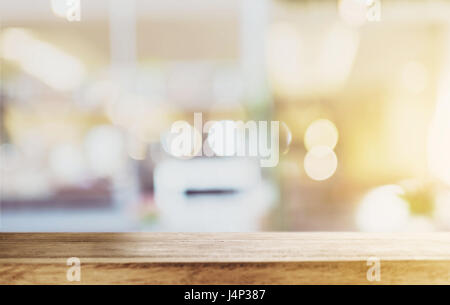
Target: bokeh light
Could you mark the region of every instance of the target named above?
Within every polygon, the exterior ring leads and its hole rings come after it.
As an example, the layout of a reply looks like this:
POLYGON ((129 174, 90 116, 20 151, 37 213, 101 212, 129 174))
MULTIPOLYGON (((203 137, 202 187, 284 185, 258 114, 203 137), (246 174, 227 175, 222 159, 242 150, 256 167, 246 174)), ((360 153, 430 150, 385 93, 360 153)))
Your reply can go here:
POLYGON ((124 149, 123 136, 118 128, 110 125, 100 125, 91 129, 86 136, 85 141, 86 158, 91 169, 97 176, 104 176, 111 175, 117 172, 123 165, 123 159, 124 149))
POLYGON ((347 26, 340 22, 338 22, 332 26, 324 36, 321 45, 321 49, 317 58, 317 64, 315 64, 316 76, 316 82, 320 84, 321 89, 327 88, 330 90, 338 90, 345 84, 351 74, 360 44, 360 39, 358 30, 347 26))
POLYGON ((359 230, 366 232, 396 232, 406 230, 409 220, 410 212, 408 203, 401 197, 404 193, 403 188, 397 185, 384 185, 376 188, 369 192, 362 200, 358 208, 356 215, 356 222, 359 230))
POLYGON ((61 17, 66 17, 66 12, 68 7, 67 3, 69 2, 66 0, 51 0, 51 7, 52 11, 56 16, 61 17))
POLYGON ((33 37, 28 31, 18 28, 10 28, 3 31, 1 38, 1 44, 3 56, 8 60, 16 61, 23 70, 39 79, 54 89, 64 91, 73 89, 79 86, 84 78, 86 73, 84 65, 79 59, 68 54, 56 47, 46 42, 41 41, 33 37))
POLYGON ((300 90, 304 79, 301 58, 301 42, 299 34, 293 26, 288 23, 284 22, 272 25, 268 34, 267 57, 269 75, 273 81, 275 91, 283 95, 295 96, 300 90))
POLYGON ((311 179, 319 181, 325 180, 331 177, 335 172, 337 168, 338 162, 337 157, 333 150, 326 146, 314 146, 306 155, 304 161, 304 168, 306 173, 311 179))
POLYGON ((82 181, 84 175, 86 170, 86 161, 84 157, 82 149, 78 146, 74 144, 70 143, 66 143, 55 146, 51 151, 49 157, 49 162, 50 168, 55 177, 64 184, 65 183, 69 184, 72 183, 76 184, 82 181))
POLYGON ((127 139, 127 152, 129 157, 134 160, 145 160, 147 155, 147 149, 149 144, 145 142, 140 140, 139 138, 132 134, 130 134, 127 139))
POLYGON ((309 150, 316 146, 326 146, 330 148, 330 149, 334 149, 338 141, 338 131, 335 125, 330 121, 326 119, 320 119, 311 123, 307 129, 305 133, 304 140, 305 147, 309 150))

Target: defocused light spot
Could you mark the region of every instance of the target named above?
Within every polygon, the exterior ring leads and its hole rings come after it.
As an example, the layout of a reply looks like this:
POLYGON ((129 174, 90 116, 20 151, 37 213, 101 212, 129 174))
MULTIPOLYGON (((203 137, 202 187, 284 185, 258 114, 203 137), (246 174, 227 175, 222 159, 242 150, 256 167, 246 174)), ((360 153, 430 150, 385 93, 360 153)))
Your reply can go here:
POLYGON ((405 230, 408 223, 410 213, 408 203, 400 197, 405 192, 399 185, 386 185, 384 186, 378 187, 369 192, 363 199, 360 204, 357 211, 356 218, 357 225, 360 230, 366 232, 395 232, 405 230))
POLYGON ((86 136, 85 141, 86 157, 91 170, 97 175, 102 176, 111 175, 118 171, 122 167, 124 160, 124 148, 122 135, 119 130, 115 127, 107 125, 101 125, 103 126, 98 126, 91 129, 86 136))
POLYGON ((340 16, 343 21, 349 25, 354 26, 361 26, 366 22, 367 18, 367 8, 366 1, 362 0, 340 0, 338 4, 338 11, 340 16))
POLYGON ((67 4, 68 1, 66 0, 51 0, 51 8, 54 14, 59 17, 66 17, 66 12, 68 7, 67 4))
POLYGON ((141 121, 141 116, 149 114, 148 104, 146 100, 142 97, 138 95, 128 94, 124 94, 116 99, 109 101, 108 105, 107 114, 110 120, 116 125, 117 125, 129 128, 134 125, 141 121))
POLYGON ((403 87, 409 91, 413 93, 417 94, 423 91, 426 87, 428 80, 427 71, 425 67, 422 63, 416 62, 408 62, 404 67, 402 71, 401 78, 401 82, 403 87))
POLYGON ((60 144, 53 148, 50 153, 49 158, 49 162, 50 168, 55 176, 60 182, 67 183, 79 183, 82 179, 84 175, 85 171, 85 162, 82 150, 77 146, 73 144, 60 144))
POLYGON ((237 152, 237 130, 236 123, 233 121, 226 120, 214 123, 210 128, 208 132, 208 145, 217 156, 234 156, 237 152))
POLYGON ((306 173, 311 179, 319 181, 325 180, 331 177, 335 172, 337 168, 338 161, 336 155, 332 149, 326 146, 316 146, 307 152, 304 161, 304 168, 306 173))
POLYGON ((132 134, 130 134, 127 138, 127 152, 129 157, 135 160, 145 160, 147 155, 147 146, 150 145, 141 140, 132 134))
POLYGON ((76 58, 67 54, 59 49, 48 43, 36 39, 26 31, 22 29, 10 28, 5 30, 1 37, 1 41, 2 53, 5 59, 17 62, 23 70, 42 81, 49 86, 57 90, 70 90, 75 88, 80 85, 85 75, 85 69, 82 63, 76 58))
POLYGON ((267 55, 268 69, 270 77, 272 78, 275 90, 283 94, 294 95, 300 91, 302 83, 302 72, 303 72, 301 60, 301 44, 298 31, 288 23, 279 23, 271 26, 268 36, 267 55))
POLYGON ((341 23, 337 23, 330 28, 323 41, 316 66, 317 76, 322 88, 325 86, 330 86, 330 89, 335 89, 343 85, 350 75, 357 52, 359 44, 359 36, 357 30, 341 23))
POLYGON ((81 101, 79 101, 80 105, 87 108, 94 108, 101 104, 107 106, 118 97, 119 89, 118 91, 118 86, 114 85, 111 81, 107 80, 101 80, 92 83, 87 89, 81 101))
POLYGON ((338 140, 338 131, 334 124, 330 121, 325 119, 320 119, 311 123, 307 129, 305 133, 304 140, 305 147, 309 150, 316 146, 326 146, 333 150, 336 145, 338 140))

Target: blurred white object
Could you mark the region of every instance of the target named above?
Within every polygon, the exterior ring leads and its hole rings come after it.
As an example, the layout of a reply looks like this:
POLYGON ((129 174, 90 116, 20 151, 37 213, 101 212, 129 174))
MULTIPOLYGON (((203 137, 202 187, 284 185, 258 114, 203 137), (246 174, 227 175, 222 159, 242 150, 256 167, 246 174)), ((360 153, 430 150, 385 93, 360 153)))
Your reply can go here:
POLYGON ((108 176, 118 172, 124 165, 125 160, 123 137, 120 131, 117 127, 110 125, 100 125, 91 129, 86 136, 84 146, 85 144, 85 150, 87 161, 92 171, 99 176, 108 176))
POLYGON ((170 160, 164 161, 156 167, 154 176, 155 200, 159 210, 163 231, 208 231, 213 232, 236 231, 258 231, 261 218, 267 211, 274 197, 274 189, 264 184, 262 180, 257 160, 230 158, 199 158, 190 160, 170 160), (188 191, 201 192, 212 192, 208 194, 196 195, 186 195, 188 191))
POLYGON ((407 227, 410 216, 409 206, 407 202, 400 197, 404 192, 403 188, 397 185, 387 185, 378 187, 369 192, 363 199, 357 211, 357 225, 360 230, 366 232, 393 232, 404 231, 407 227))
POLYGON ((304 159, 304 165, 305 173, 312 179, 318 181, 322 181, 327 179, 334 175, 336 171, 338 164, 337 157, 333 150, 326 146, 315 146, 309 151, 307 153, 304 159))
POLYGON ((0 47, 2 47, 3 57, 8 60, 14 61, 24 70, 52 88, 58 90, 66 91, 75 89, 80 85, 85 77, 86 72, 83 64, 79 59, 68 54, 48 42, 42 41, 34 37, 29 31, 19 28, 10 28, 3 31, 1 36, 0 47))
POLYGON ((70 143, 64 143, 56 146, 50 151, 49 160, 49 165, 52 172, 58 180, 63 183, 72 184, 76 184, 81 183, 86 172, 86 163, 83 154, 83 152, 80 147, 74 144, 70 143))

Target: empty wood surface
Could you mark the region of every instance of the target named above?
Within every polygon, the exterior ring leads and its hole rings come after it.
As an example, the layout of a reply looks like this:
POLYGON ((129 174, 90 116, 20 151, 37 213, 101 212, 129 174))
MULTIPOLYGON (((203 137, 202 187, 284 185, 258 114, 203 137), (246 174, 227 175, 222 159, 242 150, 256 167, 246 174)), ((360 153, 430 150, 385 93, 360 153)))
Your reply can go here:
POLYGON ((235 284, 423 284, 450 284, 450 233, 410 234, 319 233, 0 233, 0 284, 235 284), (69 257, 78 257, 81 262, 81 282, 69 282, 65 276, 69 267, 66 263, 69 257), (371 282, 367 280, 367 260, 372 257, 380 260, 381 282, 371 282))

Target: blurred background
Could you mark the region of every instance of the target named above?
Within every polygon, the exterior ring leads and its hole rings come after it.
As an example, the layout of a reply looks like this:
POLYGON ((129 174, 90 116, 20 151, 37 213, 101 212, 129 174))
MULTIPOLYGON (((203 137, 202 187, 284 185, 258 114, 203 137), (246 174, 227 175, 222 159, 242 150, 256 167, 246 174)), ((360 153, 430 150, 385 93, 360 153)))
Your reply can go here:
POLYGON ((0 231, 316 231, 421 232, 450 231, 450 1, 404 0, 183 0, 80 1, 72 0, 17 0, 0 2, 0 58, 1 186, 0 231), (174 158, 168 149, 170 124, 180 119, 193 123, 194 112, 201 112, 204 120, 216 120, 225 127, 230 120, 280 121, 278 166, 262 169, 256 159, 229 156, 174 158))

